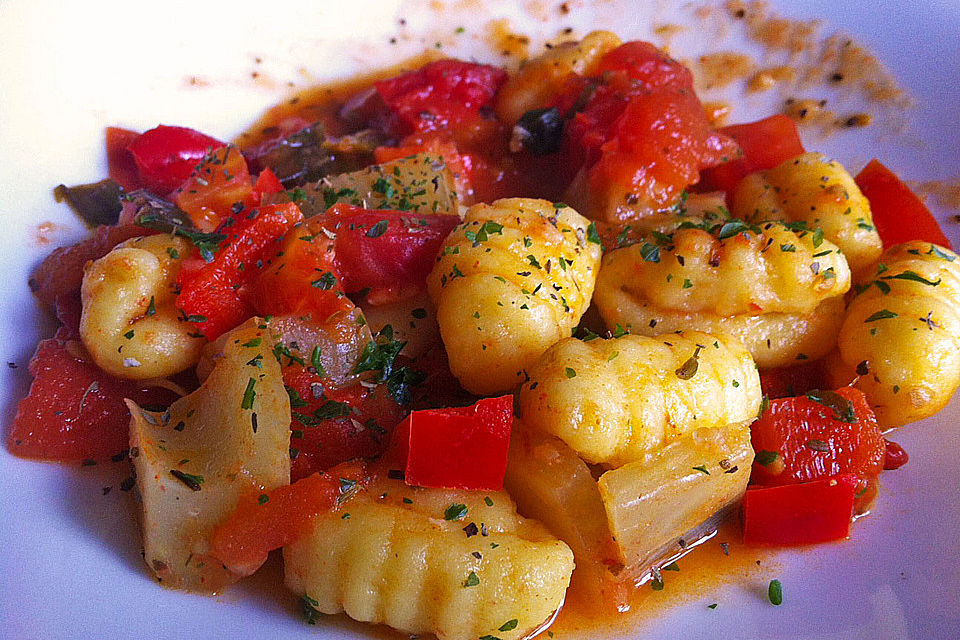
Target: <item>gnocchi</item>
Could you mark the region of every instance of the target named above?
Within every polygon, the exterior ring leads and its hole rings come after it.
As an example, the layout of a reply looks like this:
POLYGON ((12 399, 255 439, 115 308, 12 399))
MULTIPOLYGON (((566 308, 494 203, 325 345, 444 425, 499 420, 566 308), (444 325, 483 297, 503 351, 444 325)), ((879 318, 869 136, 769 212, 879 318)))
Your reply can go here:
POLYGON ((319 516, 306 536, 283 549, 286 585, 314 609, 327 614, 343 612, 357 620, 382 623, 411 634, 432 633, 449 640, 471 640, 491 633, 505 640, 519 639, 549 621, 562 604, 574 565, 571 549, 548 533, 540 524, 520 517, 506 492, 469 492, 408 487, 403 481, 384 478, 344 505, 340 511, 319 516))
POLYGON ((690 331, 653 337, 628 335, 606 340, 581 341, 570 337, 551 347, 530 371, 530 381, 521 388, 519 403, 522 418, 530 427, 559 437, 588 462, 615 467, 631 462, 683 435, 701 427, 719 427, 750 422, 758 415, 761 399, 759 376, 750 354, 735 339, 690 331))
POLYGON ((875 229, 869 204, 850 175, 842 165, 818 153, 806 153, 789 160, 772 169, 751 174, 739 182, 731 196, 731 210, 734 215, 750 221, 781 220, 806 223, 812 228, 822 228, 825 237, 839 247, 854 272, 867 268, 879 257, 882 247, 879 235, 875 229))
POLYGON ((870 279, 863 283, 849 305, 839 336, 836 353, 829 360, 835 384, 845 384, 856 377, 855 385, 864 392, 882 425, 900 425, 931 416, 945 406, 960 384, 960 265, 954 252, 926 242, 914 241, 891 247, 884 252, 870 279))
POLYGON ((852 277, 845 259, 837 247, 814 232, 792 230, 777 221, 750 228, 737 220, 706 228, 684 227, 656 242, 643 242, 609 252, 603 258, 593 301, 609 330, 619 327, 646 335, 691 328, 707 332, 730 334, 741 340, 760 367, 786 366, 800 359, 821 357, 832 349, 843 315, 843 294, 849 289, 852 277))
POLYGON ((447 351, 451 370, 466 390, 481 396, 511 390, 525 379, 525 371, 552 343, 571 334, 590 302, 602 250, 594 226, 570 207, 542 200, 515 198, 471 206, 462 224, 449 235, 428 280, 428 290, 436 307, 441 336, 447 351))
POLYGON ((117 377, 139 380, 164 377, 178 373, 196 364, 206 341, 176 308, 174 287, 181 263, 190 253, 190 243, 182 238, 161 235, 154 235, 125 241, 86 268, 81 289, 82 310, 80 333, 83 344, 99 367, 117 377))

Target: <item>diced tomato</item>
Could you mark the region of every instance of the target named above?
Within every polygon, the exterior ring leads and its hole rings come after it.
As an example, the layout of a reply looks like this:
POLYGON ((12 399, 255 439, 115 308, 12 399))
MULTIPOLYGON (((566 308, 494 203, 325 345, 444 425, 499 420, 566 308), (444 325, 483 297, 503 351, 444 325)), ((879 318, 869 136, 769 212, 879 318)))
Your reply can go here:
POLYGON ((205 337, 211 340, 241 323, 253 314, 253 309, 241 295, 240 288, 256 274, 261 265, 272 259, 287 231, 302 220, 302 214, 294 203, 263 206, 242 217, 229 229, 229 235, 209 261, 205 261, 196 250, 191 259, 185 260, 177 279, 180 292, 176 304, 205 337))
POLYGON ((291 391, 292 426, 291 448, 292 452, 291 477, 296 480, 356 458, 372 458, 381 454, 390 440, 390 436, 401 415, 399 405, 387 395, 384 385, 378 385, 371 389, 358 384, 341 390, 325 389, 323 378, 300 365, 294 364, 283 368, 284 382, 291 391))
POLYGON ((336 508, 339 500, 349 491, 361 489, 368 480, 366 466, 361 462, 352 462, 330 470, 330 473, 315 473, 291 484, 263 492, 257 492, 244 496, 230 515, 216 526, 211 535, 211 553, 230 570, 242 575, 250 575, 266 561, 269 552, 290 544, 306 534, 313 519, 336 508))
POLYGON ((642 84, 644 89, 661 89, 665 88, 693 90, 693 76, 688 68, 671 58, 651 43, 640 41, 632 41, 623 44, 604 55, 598 66, 597 75, 612 72, 623 72, 632 80, 642 84))
POLYGON ((870 203, 874 226, 881 238, 885 248, 913 240, 921 240, 952 249, 952 245, 927 207, 895 174, 877 160, 873 158, 855 178, 856 183, 870 203))
POLYGON ((894 470, 899 468, 906 464, 909 460, 908 454, 900 445, 895 442, 885 439, 885 445, 884 470, 894 470))
POLYGON ((747 490, 743 501, 744 543, 748 545, 787 546, 819 543, 848 537, 854 506, 854 499, 860 479, 854 474, 844 474, 803 483, 771 487, 752 487, 747 490))
POLYGON ((196 228, 205 232, 212 232, 225 220, 244 208, 251 208, 254 203, 251 180, 244 157, 238 148, 230 145, 215 150, 206 155, 193 170, 188 179, 176 189, 174 200, 179 208, 188 214, 196 228))
POLYGON ((270 266, 264 268, 252 282, 250 296, 256 310, 260 315, 277 315, 290 313, 310 316, 319 322, 336 312, 353 308, 354 304, 342 292, 338 269, 335 263, 334 240, 326 235, 323 221, 311 220, 304 225, 289 230, 270 266))
POLYGON ((137 166, 141 182, 157 195, 165 196, 181 185, 191 174, 194 168, 210 151, 223 147, 224 143, 192 129, 182 127, 161 125, 143 133, 128 146, 137 166))
POLYGON ((139 172, 133 155, 127 148, 141 135, 137 132, 117 127, 106 127, 105 134, 109 177, 116 181, 127 192, 142 188, 139 172))
POLYGON ((20 457, 65 461, 88 460, 103 461, 128 449, 129 414, 123 398, 129 398, 142 405, 167 404, 175 399, 175 395, 164 389, 143 387, 137 382, 121 380, 108 375, 87 358, 80 342, 55 338, 41 341, 29 365, 29 371, 34 377, 28 395, 20 401, 8 442, 8 451, 20 457))
POLYGON ((721 190, 730 193, 743 177, 754 172, 773 168, 805 151, 795 121, 787 116, 779 114, 754 122, 727 126, 720 129, 722 133, 733 139, 739 146, 742 153, 730 157, 726 162, 704 171, 701 187, 708 190, 721 190))
POLYGON ((99 259, 108 253, 118 244, 131 238, 156 233, 136 226, 124 225, 120 226, 98 226, 89 238, 70 246, 57 248, 38 266, 28 281, 29 286, 36 296, 47 305, 54 305, 58 297, 78 294, 82 280, 85 266, 89 261, 99 259))
POLYGON ((492 137, 501 127, 492 114, 492 100, 497 90, 507 78, 506 72, 499 68, 451 59, 445 59, 429 63, 417 70, 375 83, 376 91, 395 116, 397 133, 404 136, 414 132, 450 130, 458 143, 468 148, 492 137))
POLYGON ((804 396, 771 400, 768 408, 751 427, 753 449, 757 452, 750 481, 759 484, 794 484, 841 474, 853 474, 862 478, 876 477, 883 468, 885 444, 875 416, 861 391, 850 387, 842 387, 835 392, 825 391, 811 392, 804 396), (775 454, 773 460, 766 465, 762 462, 775 454))
POLYGON ((404 465, 405 480, 409 485, 470 490, 501 490, 506 467, 509 442, 513 419, 513 396, 504 396, 496 398, 485 398, 468 407, 413 411, 395 430, 390 456, 404 465))
POLYGON ((283 186, 272 170, 266 167, 258 176, 253 186, 253 198, 256 205, 261 204, 264 196, 271 194, 278 193, 283 190, 283 186))
POLYGON ((811 390, 823 388, 826 377, 822 361, 816 360, 779 368, 759 370, 762 393, 772 399, 802 395, 811 390))
POLYGON ((430 271, 445 238, 460 221, 458 215, 421 214, 382 210, 367 210, 346 204, 337 204, 328 211, 325 223, 336 231, 335 254, 344 291, 351 293, 366 288, 387 288, 412 283, 423 283, 430 271))
POLYGON ((599 80, 583 80, 569 84, 567 95, 558 99, 559 105, 572 105, 589 95, 586 106, 574 116, 567 128, 566 152, 573 166, 581 166, 587 171, 585 188, 589 190, 591 206, 599 213, 596 217, 614 221, 622 205, 638 203, 658 209, 674 205, 684 188, 698 181, 701 169, 719 164, 723 158, 735 152, 737 147, 729 138, 711 130, 702 106, 693 90, 690 71, 646 43, 628 43, 606 54, 599 65, 605 72, 599 80))

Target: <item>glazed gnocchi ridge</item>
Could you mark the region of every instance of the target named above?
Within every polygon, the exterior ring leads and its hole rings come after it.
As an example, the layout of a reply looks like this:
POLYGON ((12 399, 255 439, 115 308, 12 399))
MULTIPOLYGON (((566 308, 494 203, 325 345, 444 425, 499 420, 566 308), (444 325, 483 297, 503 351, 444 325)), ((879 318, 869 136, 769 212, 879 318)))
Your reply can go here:
POLYGON ((164 587, 216 593, 259 570, 273 550, 282 556, 285 586, 311 625, 329 613, 449 640, 530 638, 548 628, 572 591, 596 610, 629 611, 643 585, 663 588, 663 572, 727 520, 735 521, 747 546, 785 547, 844 539, 876 495, 880 473, 906 463, 906 453, 883 434, 941 410, 960 386, 960 266, 951 246, 919 199, 876 159, 855 176, 837 161, 806 150, 793 122, 781 115, 727 127, 711 122, 695 93, 691 71, 652 45, 597 31, 542 52, 514 71, 444 57, 376 81, 279 106, 238 147, 188 128, 162 125, 144 132, 108 129, 109 179, 64 190, 80 215, 101 224, 87 241, 53 251, 30 280, 39 299, 57 311, 57 335, 41 342, 30 368, 35 380, 18 409, 7 447, 18 456, 54 461, 128 459, 135 476, 145 567, 164 587))

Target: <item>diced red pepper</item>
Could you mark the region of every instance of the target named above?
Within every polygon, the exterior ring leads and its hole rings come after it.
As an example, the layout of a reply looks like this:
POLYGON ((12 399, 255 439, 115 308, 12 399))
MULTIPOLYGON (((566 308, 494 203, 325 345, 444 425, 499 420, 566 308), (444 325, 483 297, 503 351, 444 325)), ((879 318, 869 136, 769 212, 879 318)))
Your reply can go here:
POLYGON ((433 409, 414 411, 397 427, 389 455, 404 465, 405 480, 409 485, 470 490, 498 490, 502 488, 513 417, 513 396, 503 396, 496 398, 485 398, 468 407, 433 409))
POLYGON ((754 122, 727 126, 719 130, 737 142, 743 154, 731 157, 724 163, 704 171, 701 188, 712 190, 721 190, 730 193, 744 176, 754 172, 773 168, 805 151, 795 121, 787 116, 779 114, 754 122))
POLYGON ((809 395, 771 400, 768 408, 751 427, 752 443, 758 459, 754 462, 751 481, 758 484, 794 484, 841 474, 853 474, 861 478, 875 478, 883 468, 885 444, 875 416, 861 391, 851 387, 843 387, 834 392, 810 392, 809 395), (776 457, 770 464, 762 464, 764 458, 776 453, 776 457))
POLYGON ((381 210, 367 210, 346 204, 337 204, 327 212, 326 224, 336 231, 335 254, 344 291, 351 293, 367 288, 384 288, 423 283, 433 266, 436 256, 448 234, 461 221, 457 215, 423 214, 381 210))
POLYGON ((296 480, 356 458, 372 458, 382 454, 390 440, 390 436, 400 418, 400 406, 388 396, 383 384, 370 389, 359 384, 340 390, 327 389, 322 377, 295 363, 283 368, 284 383, 291 391, 292 424, 291 449, 294 453, 291 465, 291 478, 296 480), (351 413, 330 418, 318 419, 315 411, 336 413, 333 409, 342 403, 351 413), (313 392, 318 383, 323 391, 321 398, 313 392))
POLYGON ((214 528, 211 537, 211 553, 229 569, 241 575, 250 575, 265 562, 270 551, 290 544, 309 532, 310 523, 319 515, 333 510, 341 497, 350 490, 358 490, 368 481, 365 463, 358 461, 342 465, 325 473, 316 473, 288 485, 263 492, 254 492, 243 497, 233 512, 214 528))
POLYGON ((137 132, 117 127, 107 127, 105 133, 109 177, 116 181, 127 192, 142 188, 142 184, 136 162, 133 155, 127 148, 141 135, 137 132))
POLYGON ((237 219, 236 223, 228 229, 229 235, 209 262, 205 261, 196 250, 191 259, 185 260, 177 279, 180 292, 176 304, 205 337, 212 340, 241 323, 254 314, 251 305, 241 296, 240 288, 254 276, 262 266, 274 257, 286 232, 302 220, 302 214, 294 202, 261 207, 237 219))
POLYGON ((492 100, 497 90, 507 78, 506 72, 496 67, 449 59, 429 63, 417 70, 375 83, 376 90, 384 102, 396 117, 398 133, 402 135, 449 129, 459 144, 475 145, 492 137, 501 127, 492 114, 492 100))
POLYGON ((230 145, 215 150, 206 155, 193 170, 188 179, 177 188, 174 195, 177 206, 188 214, 196 228, 205 232, 210 232, 217 228, 222 222, 244 208, 252 207, 254 202, 252 185, 245 158, 238 148, 230 145))
POLYGON ((210 151, 224 146, 223 142, 194 130, 184 127, 161 125, 143 133, 128 146, 137 166, 141 182, 149 189, 158 195, 165 196, 181 185, 190 175, 194 168, 210 151))
POLYGON ((250 297, 257 312, 262 315, 278 315, 291 313, 311 316, 314 321, 321 322, 335 312, 353 308, 354 304, 343 294, 338 269, 335 263, 334 240, 326 235, 323 221, 311 220, 304 225, 293 228, 287 233, 270 266, 264 268, 252 282, 250 297))
POLYGON ((844 474, 803 483, 771 487, 752 487, 747 490, 743 503, 744 543, 748 545, 777 546, 786 546, 821 543, 848 537, 859 479, 853 474, 844 474))
POLYGON ((270 194, 278 193, 283 190, 283 186, 272 170, 266 167, 258 176, 253 186, 253 193, 254 203, 258 205, 262 203, 263 197, 270 194))
POLYGON ((89 238, 70 246, 57 248, 44 259, 31 276, 28 282, 31 289, 38 298, 47 305, 54 305, 60 296, 78 295, 82 280, 85 266, 89 261, 98 259, 106 255, 118 244, 131 238, 156 233, 133 225, 98 226, 89 238))
POLYGON ((614 72, 623 72, 633 81, 641 84, 646 89, 661 89, 665 88, 693 90, 693 77, 690 70, 670 57, 651 43, 640 41, 631 41, 621 45, 604 55, 597 68, 597 75, 601 76, 605 73, 614 72))
POLYGON ((899 468, 906 464, 909 460, 908 454, 898 443, 885 439, 885 445, 884 470, 894 470, 899 468))
POLYGON ((29 393, 19 404, 8 441, 9 452, 21 457, 63 461, 89 460, 104 461, 128 449, 129 414, 123 398, 130 398, 142 405, 167 404, 176 398, 172 392, 158 388, 146 388, 137 382, 117 379, 105 373, 86 357, 80 342, 55 338, 41 341, 29 365, 29 371, 34 377, 29 393))
POLYGON ((856 183, 870 203, 874 225, 885 248, 913 240, 921 240, 952 249, 952 245, 929 210, 916 194, 891 171, 877 160, 873 158, 855 178, 856 183))

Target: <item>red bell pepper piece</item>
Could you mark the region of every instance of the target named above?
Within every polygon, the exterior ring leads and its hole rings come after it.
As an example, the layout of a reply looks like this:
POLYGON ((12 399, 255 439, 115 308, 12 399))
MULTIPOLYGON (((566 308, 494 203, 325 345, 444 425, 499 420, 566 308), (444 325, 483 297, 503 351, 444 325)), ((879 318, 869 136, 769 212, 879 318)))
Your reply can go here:
POLYGON ((862 392, 849 386, 835 391, 812 391, 803 396, 771 400, 768 408, 751 427, 753 449, 757 452, 751 479, 756 484, 794 484, 841 474, 853 474, 861 478, 876 477, 883 468, 885 444, 875 417, 862 392))
POLYGON ((85 358, 82 346, 77 341, 54 338, 41 341, 29 365, 29 371, 34 377, 28 395, 20 401, 8 441, 8 448, 11 453, 21 457, 63 461, 80 460, 103 461, 128 449, 129 413, 123 398, 131 398, 139 404, 166 404, 175 400, 175 394, 164 389, 143 387, 140 383, 111 377, 85 358))
POLYGON ((283 367, 283 379, 291 394, 292 423, 291 452, 291 479, 297 480, 355 458, 373 458, 383 453, 401 416, 400 406, 389 396, 383 384, 370 389, 358 384, 338 390, 327 388, 325 379, 301 365, 294 364, 283 367), (319 419, 316 412, 335 414, 337 408, 344 408, 349 414, 319 419), (322 397, 316 397, 313 386, 318 383, 324 391, 322 397))
POLYGON ((885 248, 913 240, 921 240, 952 249, 952 245, 942 231, 936 220, 922 201, 891 171, 877 160, 873 158, 855 178, 856 183, 870 203, 874 224, 885 248))
POLYGON ((192 129, 182 127, 161 125, 143 133, 127 147, 136 163, 141 181, 146 187, 158 195, 165 196, 181 185, 190 175, 195 166, 211 151, 224 146, 224 143, 192 129))
POLYGON ((142 188, 142 184, 136 162, 133 155, 127 148, 141 135, 137 132, 126 129, 114 127, 109 127, 105 129, 106 148, 109 177, 116 181, 127 192, 142 188))
POLYGON ((437 409, 414 411, 396 428, 390 454, 404 465, 405 482, 412 486, 474 490, 498 490, 502 488, 513 417, 513 396, 503 396, 496 398, 485 398, 468 407, 437 409))
POLYGON ((235 510, 214 528, 211 537, 211 551, 228 569, 242 575, 250 575, 265 562, 270 551, 290 544, 309 532, 310 522, 320 514, 333 510, 341 497, 349 491, 361 488, 368 481, 364 462, 357 461, 339 466, 328 473, 316 473, 290 485, 282 486, 266 492, 253 492, 241 498, 235 510))
POLYGON ((742 156, 731 158, 726 162, 703 172, 701 187, 706 189, 721 190, 730 193, 744 176, 754 172, 773 168, 789 159, 805 152, 795 121, 784 115, 777 114, 755 122, 727 126, 720 129, 721 132, 734 139, 742 151, 742 156))
POLYGON ((212 151, 205 155, 189 176, 174 192, 174 199, 178 207, 189 215, 195 227, 203 232, 210 232, 217 228, 223 220, 230 218, 243 208, 251 208, 254 203, 251 181, 245 158, 237 147, 230 145, 212 151))
POLYGON ((327 212, 326 225, 336 231, 335 254, 344 292, 351 293, 367 288, 388 288, 411 284, 422 284, 429 273, 445 238, 460 221, 458 215, 424 214, 379 210, 367 210, 346 204, 337 204, 327 212))
POLYGON ((270 194, 278 193, 283 190, 283 186, 272 170, 266 167, 258 176, 253 186, 253 193, 254 203, 258 205, 262 203, 263 197, 270 194))
POLYGON ((352 309, 354 305, 341 289, 339 272, 335 263, 334 241, 324 233, 324 222, 314 219, 289 231, 271 264, 263 269, 252 282, 250 297, 257 312, 262 315, 294 314, 311 317, 314 322, 322 322, 335 312, 352 309))
POLYGON ((253 314, 253 309, 241 295, 240 288, 256 274, 259 268, 273 258, 285 233, 302 220, 302 214, 294 202, 260 207, 249 214, 238 217, 236 223, 227 230, 231 233, 208 262, 199 257, 199 251, 183 265, 177 279, 180 292, 176 304, 205 337, 212 340, 241 323, 253 314))
POLYGON ((495 93, 507 78, 506 72, 496 67, 450 59, 443 59, 428 64, 417 70, 375 83, 376 91, 395 117, 397 133, 404 135, 416 132, 451 130, 458 143, 470 145, 489 138, 502 127, 494 118, 485 115, 480 111, 490 109, 495 93))
POLYGON ((859 482, 855 474, 844 474, 803 483, 772 487, 751 487, 746 492, 743 504, 744 544, 751 545, 786 546, 820 543, 848 537, 853 513, 855 495, 859 482))

